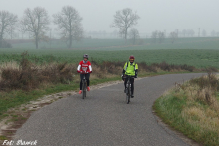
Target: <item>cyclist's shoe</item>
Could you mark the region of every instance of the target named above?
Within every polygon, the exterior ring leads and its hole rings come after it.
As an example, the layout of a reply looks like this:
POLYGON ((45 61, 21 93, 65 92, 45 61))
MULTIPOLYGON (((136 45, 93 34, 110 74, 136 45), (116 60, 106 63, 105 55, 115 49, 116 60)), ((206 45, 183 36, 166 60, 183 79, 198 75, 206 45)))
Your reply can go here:
POLYGON ((82 90, 79 90, 79 94, 83 93, 82 92, 82 90))
POLYGON ((132 98, 134 98, 134 94, 132 92, 131 97, 132 98))
POLYGON ((87 87, 87 91, 90 91, 90 87, 87 87))

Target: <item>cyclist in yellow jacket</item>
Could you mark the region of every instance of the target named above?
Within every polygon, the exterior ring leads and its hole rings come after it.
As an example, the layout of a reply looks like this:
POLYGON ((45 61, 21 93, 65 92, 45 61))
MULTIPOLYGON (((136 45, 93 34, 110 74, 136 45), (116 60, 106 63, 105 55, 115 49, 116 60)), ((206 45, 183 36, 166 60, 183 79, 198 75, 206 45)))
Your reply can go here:
MULTIPOLYGON (((138 69, 138 65, 134 62, 135 58, 132 54, 129 58, 129 62, 126 62, 123 69, 123 73, 122 78, 126 76, 127 75, 133 76, 130 81, 131 81, 131 96, 133 99, 134 95, 134 78, 137 78, 138 69)), ((126 92, 126 90, 127 78, 125 78, 124 84, 125 88, 124 92, 126 92)))

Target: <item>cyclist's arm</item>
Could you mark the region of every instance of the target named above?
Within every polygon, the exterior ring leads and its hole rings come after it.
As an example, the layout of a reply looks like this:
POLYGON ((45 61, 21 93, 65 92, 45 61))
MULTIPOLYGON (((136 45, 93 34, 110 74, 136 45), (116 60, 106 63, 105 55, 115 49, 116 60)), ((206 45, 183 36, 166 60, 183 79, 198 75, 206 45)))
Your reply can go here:
POLYGON ((135 77, 137 77, 138 71, 138 65, 136 63, 135 68, 135 77))
POLYGON ((92 69, 90 61, 89 63, 89 69, 90 73, 92 73, 92 69))
POLYGON ((80 74, 81 68, 81 62, 80 62, 77 68, 77 72, 79 72, 80 74))
POLYGON ((123 68, 123 74, 124 74, 127 68, 127 62, 126 62, 123 68))

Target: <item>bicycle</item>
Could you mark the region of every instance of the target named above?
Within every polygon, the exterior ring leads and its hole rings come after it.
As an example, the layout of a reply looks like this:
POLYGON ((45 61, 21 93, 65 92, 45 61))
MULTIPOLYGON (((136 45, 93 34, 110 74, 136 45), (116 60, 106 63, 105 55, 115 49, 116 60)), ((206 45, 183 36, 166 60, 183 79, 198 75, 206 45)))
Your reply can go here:
POLYGON ((130 79, 134 77, 133 76, 125 75, 127 76, 123 78, 128 78, 126 86, 126 103, 129 104, 131 95, 131 83, 130 79))
POLYGON ((87 81, 85 77, 85 73, 83 74, 82 85, 82 98, 83 100, 86 96, 86 91, 87 81))

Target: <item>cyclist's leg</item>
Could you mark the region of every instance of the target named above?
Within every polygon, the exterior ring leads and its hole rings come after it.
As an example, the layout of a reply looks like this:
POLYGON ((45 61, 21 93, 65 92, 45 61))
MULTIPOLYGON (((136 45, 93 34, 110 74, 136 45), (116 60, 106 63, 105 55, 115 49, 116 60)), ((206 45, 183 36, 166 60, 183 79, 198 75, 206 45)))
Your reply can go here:
POLYGON ((124 89, 125 87, 124 91, 126 94, 126 83, 127 85, 128 78, 125 78, 124 81, 124 89))
POLYGON ((88 75, 87 73, 85 77, 87 81, 87 90, 90 91, 90 87, 89 86, 90 82, 89 77, 90 77, 90 73, 88 73, 88 75))
POLYGON ((131 83, 131 94, 134 95, 134 78, 132 78, 130 79, 131 83))
POLYGON ((82 79, 83 77, 81 73, 80 75, 80 79, 81 79, 79 87, 80 88, 79 93, 80 95, 82 92, 82 79))
POLYGON ((80 90, 82 90, 82 84, 83 74, 80 74, 80 80, 81 78, 80 85, 80 90))
POLYGON ((87 81, 87 85, 88 87, 90 83, 89 76, 90 78, 90 73, 86 74, 85 73, 85 77, 87 81))

